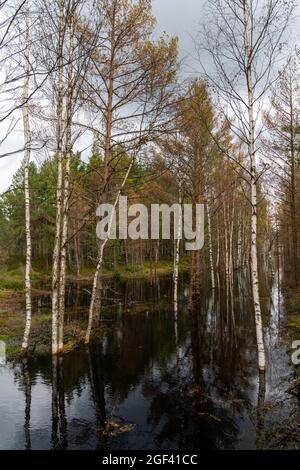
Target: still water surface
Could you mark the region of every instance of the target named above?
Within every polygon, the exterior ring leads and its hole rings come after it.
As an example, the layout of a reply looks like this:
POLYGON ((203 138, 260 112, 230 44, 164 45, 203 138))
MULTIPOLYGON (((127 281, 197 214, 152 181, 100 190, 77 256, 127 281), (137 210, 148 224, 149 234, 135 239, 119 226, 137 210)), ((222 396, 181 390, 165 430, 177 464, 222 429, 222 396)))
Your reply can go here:
MULTIPOLYGON (((149 450, 252 449, 271 446, 270 430, 299 412, 297 400, 286 392, 294 376, 287 344, 282 336, 285 314, 278 277, 274 276, 264 301, 265 335, 268 352, 268 371, 265 384, 257 377, 255 332, 248 292, 241 280, 229 303, 222 289, 204 291, 200 304, 191 315, 188 311, 188 280, 181 279, 178 323, 176 328, 171 302, 172 294, 172 279, 161 279, 154 287, 146 281, 115 282, 113 288, 104 289, 104 313, 101 322, 103 332, 102 340, 88 349, 82 349, 57 360, 46 357, 31 360, 26 364, 15 362, 0 366, 0 449, 140 449, 149 450)), ((68 295, 69 315, 86 315, 89 294, 83 286, 70 285, 68 295)), ((47 309, 49 302, 47 296, 38 299, 38 309, 47 309)))

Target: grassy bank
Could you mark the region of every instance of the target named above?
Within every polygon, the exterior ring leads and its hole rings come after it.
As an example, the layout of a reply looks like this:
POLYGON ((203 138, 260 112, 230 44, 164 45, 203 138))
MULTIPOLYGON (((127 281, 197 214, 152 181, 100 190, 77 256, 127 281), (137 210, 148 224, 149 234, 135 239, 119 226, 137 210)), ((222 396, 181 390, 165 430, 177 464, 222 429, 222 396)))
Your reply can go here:
MULTIPOLYGON (((149 279, 155 275, 160 276, 172 275, 173 271, 173 263, 169 261, 161 261, 157 263, 156 268, 152 263, 152 267, 149 261, 142 264, 136 265, 117 265, 110 268, 105 267, 102 272, 104 277, 108 278, 111 277, 118 278, 124 281, 134 279, 149 279)), ((94 269, 90 267, 83 269, 79 277, 69 272, 69 278, 73 280, 83 280, 81 279, 92 280, 94 273, 94 269)), ((184 272, 188 271, 190 267, 190 259, 186 257, 181 259, 179 266, 179 271, 184 272)))
MULTIPOLYGON (((24 313, 19 310, 14 311, 0 311, 0 339, 6 343, 6 353, 9 360, 20 357, 21 344, 24 328, 24 313)), ((39 315, 34 314, 32 318, 32 324, 30 342, 30 354, 39 355, 48 355, 51 351, 51 328, 52 320, 51 312, 49 311, 39 315)), ((86 324, 82 322, 74 321, 65 325, 65 340, 64 353, 70 352, 83 343, 86 324)))
MULTIPOLYGON (((289 341, 292 346, 292 342, 300 340, 300 289, 288 289, 286 297, 286 302, 288 317, 287 329, 289 341)), ((300 365, 294 365, 295 377, 295 382, 293 392, 296 396, 300 396, 300 365)), ((290 353, 292 354, 295 350, 291 348, 290 353)))
POLYGON ((290 289, 287 293, 287 301, 288 321, 287 326, 290 336, 295 340, 300 338, 300 289, 290 289))
MULTIPOLYGON (((172 274, 173 270, 173 263, 169 261, 159 261, 155 267, 153 263, 152 266, 149 261, 139 265, 120 265, 112 266, 109 270, 106 266, 103 270, 103 275, 107 278, 112 277, 116 277, 126 281, 132 279, 145 279, 153 277, 155 275, 160 276, 172 274)), ((10 270, 0 269, 0 299, 9 296, 13 293, 22 293, 24 290, 24 272, 23 267, 19 267, 14 270, 10 270)), ((46 272, 41 270, 33 269, 31 275, 33 289, 38 288, 41 283, 47 283, 51 278, 51 272, 46 272)), ((92 280, 94 273, 94 267, 89 266, 82 269, 80 275, 70 272, 68 274, 68 279, 73 281, 92 280)), ((179 271, 183 272, 189 270, 190 266, 190 259, 186 257, 181 259, 179 266, 179 271)))
MULTIPOLYGON (((24 268, 20 267, 14 270, 10 270, 0 269, 0 299, 9 296, 14 293, 20 293, 24 292, 24 268)), ((46 282, 49 277, 46 273, 40 272, 33 270, 31 276, 33 288, 42 282, 46 282)))
MULTIPOLYGON (((12 270, 0 270, 0 340, 5 341, 8 357, 14 357, 19 355, 24 327, 25 316, 24 305, 24 276, 23 267, 12 270)), ((160 276, 171 275, 173 270, 173 264, 166 261, 160 261, 155 268, 148 263, 136 266, 129 266, 119 265, 112 268, 103 270, 103 276, 108 279, 110 278, 119 279, 123 281, 134 279, 149 279, 155 275, 160 276)), ((43 314, 38 314, 33 307, 32 330, 30 345, 32 354, 49 354, 51 341, 51 313, 50 309, 43 309, 43 314)), ((65 326, 65 352, 71 351, 83 342, 87 321, 87 309, 81 321, 75 320, 65 326)), ((32 274, 33 299, 37 297, 42 293, 46 293, 50 291, 51 274, 33 269, 32 274), (40 286, 46 286, 43 291, 40 286)), ((79 281, 83 281, 87 283, 92 283, 94 272, 93 268, 84 268, 79 277, 72 273, 67 274, 69 279, 74 282, 79 281)), ((180 263, 179 270, 183 272, 188 270, 190 265, 188 258, 183 258, 180 263)))

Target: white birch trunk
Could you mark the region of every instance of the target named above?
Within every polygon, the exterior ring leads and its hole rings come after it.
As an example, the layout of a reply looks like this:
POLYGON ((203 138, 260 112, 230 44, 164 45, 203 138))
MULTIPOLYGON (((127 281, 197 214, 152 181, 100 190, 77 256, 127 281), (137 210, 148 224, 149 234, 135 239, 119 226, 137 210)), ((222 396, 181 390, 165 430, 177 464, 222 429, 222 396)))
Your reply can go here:
POLYGON ((258 366, 260 371, 265 372, 265 352, 263 336, 263 332, 261 311, 259 291, 258 269, 257 248, 257 175, 256 166, 255 143, 254 99, 252 68, 252 39, 249 22, 250 13, 248 0, 244 1, 244 22, 245 42, 247 66, 247 84, 248 114, 249 140, 248 148, 251 168, 251 256, 251 279, 255 318, 258 355, 258 366))
POLYGON ((94 312, 97 294, 98 284, 103 262, 104 249, 109 239, 111 229, 114 219, 114 213, 118 203, 122 191, 125 185, 131 171, 135 158, 132 158, 131 162, 125 175, 121 186, 119 189, 114 202, 114 211, 112 211, 108 226, 106 238, 102 242, 100 247, 96 269, 93 281, 93 285, 91 298, 89 310, 89 314, 88 325, 85 338, 85 343, 87 344, 90 342, 92 327, 93 326, 94 312))
POLYGON ((63 98, 63 49, 64 7, 64 1, 60 0, 59 23, 58 68, 57 87, 56 132, 57 146, 56 150, 57 172, 56 205, 56 214, 55 237, 53 255, 52 289, 52 354, 58 354, 58 336, 59 314, 59 297, 60 261, 61 239, 62 213, 62 180, 63 176, 62 161, 62 132, 63 98))
POLYGON ((30 206, 30 198, 29 175, 31 136, 30 128, 29 107, 28 98, 29 100, 30 63, 30 33, 29 10, 28 2, 27 0, 25 14, 26 18, 25 49, 25 75, 23 99, 24 100, 23 111, 24 143, 24 159, 23 163, 24 175, 25 216, 26 248, 25 281, 26 316, 25 326, 22 347, 22 353, 26 354, 28 350, 29 340, 31 325, 32 308, 31 295, 31 258, 32 254, 31 231, 30 206))
POLYGON ((215 275, 214 271, 213 252, 212 236, 211 227, 211 219, 210 206, 208 202, 207 203, 207 212, 208 228, 209 248, 210 272, 211 270, 211 284, 213 291, 215 288, 215 275))
POLYGON ((235 209, 235 202, 233 198, 232 211, 230 224, 229 243, 229 275, 230 289, 231 311, 231 313, 232 323, 235 328, 234 302, 233 288, 234 282, 234 272, 233 251, 233 237, 235 209))
POLYGON ((66 141, 65 171, 64 176, 63 198, 62 207, 62 227, 61 244, 60 267, 59 294, 59 315, 58 338, 58 348, 61 352, 63 348, 64 326, 65 300, 66 265, 67 251, 68 225, 69 199, 70 195, 70 174, 72 150, 72 123, 73 101, 73 66, 74 44, 74 14, 72 14, 70 21, 70 35, 69 46, 68 69, 67 102, 67 118, 66 141))
POLYGON ((220 259, 220 239, 219 222, 219 218, 218 216, 217 222, 218 226, 217 227, 217 248, 216 263, 216 267, 217 271, 219 269, 220 259))
POLYGON ((242 265, 242 242, 241 227, 241 223, 239 223, 238 234, 237 252, 237 268, 240 269, 241 269, 242 265))
POLYGON ((229 242, 229 261, 230 277, 232 285, 233 285, 234 262, 233 259, 233 236, 234 224, 235 206, 235 202, 233 199, 232 210, 231 219, 230 223, 229 242))
POLYGON ((225 200, 223 204, 224 222, 224 239, 225 251, 224 255, 225 259, 225 269, 226 291, 226 300, 227 322, 229 318, 229 301, 230 287, 229 266, 229 247, 228 234, 229 230, 228 226, 227 209, 225 200))
POLYGON ((175 249, 174 252, 174 269, 173 273, 174 295, 174 313, 175 327, 175 331, 176 343, 178 338, 178 286, 179 272, 180 250, 180 244, 182 233, 182 212, 181 208, 182 200, 182 183, 180 180, 179 185, 179 197, 178 202, 180 206, 180 214, 178 222, 177 231, 177 238, 174 244, 175 249))
POLYGON ((229 282, 229 252, 228 233, 228 224, 227 213, 226 202, 223 203, 224 224, 224 239, 225 251, 224 255, 225 259, 225 272, 226 284, 226 288, 228 288, 229 282))

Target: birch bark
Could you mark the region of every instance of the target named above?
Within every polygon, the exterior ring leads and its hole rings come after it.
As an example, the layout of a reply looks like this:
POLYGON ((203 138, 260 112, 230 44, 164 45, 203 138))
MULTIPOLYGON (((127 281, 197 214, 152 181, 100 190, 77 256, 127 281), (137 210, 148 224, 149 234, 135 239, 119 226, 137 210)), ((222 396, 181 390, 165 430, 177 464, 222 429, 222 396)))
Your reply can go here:
POLYGON ((57 84, 56 123, 56 135, 57 145, 56 150, 57 172, 56 203, 56 213, 55 236, 53 255, 52 286, 52 354, 56 355, 59 351, 58 346, 59 305, 59 290, 60 268, 61 231, 62 221, 62 180, 63 176, 62 159, 62 140, 63 96, 63 54, 64 32, 64 0, 60 0, 59 9, 59 31, 57 84))
POLYGON ((68 76, 67 91, 67 111, 66 122, 67 126, 66 131, 66 148, 63 189, 62 214, 62 227, 61 244, 60 267, 59 294, 59 314, 58 337, 58 348, 60 352, 63 348, 64 326, 65 300, 66 266, 67 250, 68 226, 69 199, 70 195, 70 175, 72 151, 72 136, 73 92, 73 72, 74 38, 74 12, 70 15, 69 38, 68 76))
POLYGON ((174 256, 174 269, 173 273, 174 295, 174 308, 175 330, 176 341, 177 340, 178 334, 178 286, 179 272, 180 250, 180 244, 182 233, 182 212, 181 208, 182 202, 182 180, 179 183, 179 195, 178 202, 180 206, 180 212, 177 229, 177 238, 174 245, 175 249, 174 256))
POLYGON ((25 75, 23 99, 24 100, 23 111, 24 143, 24 158, 23 162, 24 176, 25 213, 26 250, 25 279, 26 319, 22 347, 22 353, 25 354, 28 352, 29 339, 31 327, 32 308, 31 295, 31 259, 32 253, 31 230, 30 197, 29 174, 29 169, 31 152, 30 148, 31 144, 31 137, 29 111, 29 105, 28 101, 29 97, 30 73, 30 31, 29 8, 28 0, 27 0, 25 8, 25 26, 26 30, 25 35, 25 75))
POLYGON ((250 161, 251 212, 251 279, 255 318, 258 358, 258 366, 260 371, 265 372, 265 350, 263 336, 262 318, 259 291, 258 268, 257 245, 257 174, 256 163, 255 140, 254 100, 253 79, 252 61, 253 57, 252 42, 252 37, 249 23, 250 13, 248 0, 244 0, 244 36, 246 56, 247 95, 248 105, 248 122, 249 134, 248 149, 250 161))
MULTIPOLYGON (((211 274, 211 286, 214 291, 215 288, 215 275, 214 270, 213 251, 212 235, 211 226, 211 214, 209 201, 207 200, 206 206, 207 210, 208 231, 209 251, 210 268, 211 274)), ((205 191, 207 194, 207 189, 205 191)))

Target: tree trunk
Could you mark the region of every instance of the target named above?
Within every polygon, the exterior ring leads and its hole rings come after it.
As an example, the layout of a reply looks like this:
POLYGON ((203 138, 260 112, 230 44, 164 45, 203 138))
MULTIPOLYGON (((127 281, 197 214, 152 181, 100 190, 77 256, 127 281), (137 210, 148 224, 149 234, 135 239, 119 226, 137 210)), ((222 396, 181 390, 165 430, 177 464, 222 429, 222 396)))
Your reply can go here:
POLYGON ((30 36, 29 9, 28 2, 27 0, 25 13, 26 18, 25 53, 25 75, 23 101, 24 99, 23 112, 24 140, 25 153, 23 162, 24 172, 24 185, 25 207, 25 221, 26 243, 25 285, 26 313, 26 319, 22 347, 22 353, 25 354, 28 352, 28 348, 31 325, 32 308, 31 295, 31 261, 32 253, 31 230, 30 198, 29 175, 31 136, 30 128, 29 109, 28 98, 29 100, 30 60, 30 36))
MULTIPOLYGON (((106 239, 101 241, 97 264, 95 273, 93 281, 93 285, 91 298, 89 310, 89 316, 88 325, 85 338, 85 342, 87 345, 90 341, 93 323, 95 306, 96 302, 98 286, 99 282, 99 277, 101 273, 103 261, 104 249, 109 239, 109 235, 111 230, 112 225, 114 216, 114 211, 112 211, 108 226, 106 239)), ((120 196, 128 178, 132 168, 135 158, 132 158, 128 169, 125 175, 121 186, 116 196, 114 204, 114 210, 115 210, 119 201, 120 196)))
POLYGON ((62 129, 63 107, 63 53, 64 31, 64 1, 60 0, 59 22, 58 67, 56 107, 56 132, 57 146, 56 150, 57 170, 56 204, 56 214, 55 237, 53 255, 52 288, 52 354, 57 354, 59 350, 58 343, 59 309, 59 291, 60 269, 61 234, 62 218, 62 182, 63 178, 62 157, 62 129))
POLYGON ((113 12, 112 24, 111 39, 111 48, 109 66, 107 90, 108 92, 107 100, 106 125, 105 136, 104 159, 104 176, 102 198, 102 202, 107 202, 108 195, 109 189, 110 169, 111 157, 111 138, 112 134, 113 114, 113 106, 114 84, 115 62, 115 19, 116 11, 114 7, 113 12))
POLYGON ((211 272, 211 283, 212 289, 215 289, 215 275, 214 271, 213 252, 212 236, 211 227, 211 219, 210 206, 208 201, 207 204, 207 211, 208 229, 209 249, 210 270, 211 272))
POLYGON ((250 13, 248 0, 244 0, 244 25, 245 41, 247 65, 247 88, 248 110, 248 118, 249 138, 248 147, 251 169, 251 179, 250 183, 251 187, 251 277, 253 301, 254 305, 256 332, 258 355, 258 366, 260 371, 265 372, 265 354, 261 310, 259 291, 258 268, 257 243, 257 176, 256 163, 255 140, 254 102, 254 96, 252 70, 252 41, 249 22, 250 13))
POLYGON ((175 329, 175 335, 177 341, 178 333, 178 288, 179 271, 180 251, 180 244, 182 233, 182 210, 181 206, 182 202, 182 185, 180 180, 179 185, 179 197, 178 202, 180 206, 180 216, 178 221, 177 234, 177 240, 174 240, 174 270, 173 274, 174 294, 174 307, 175 329))
POLYGON ((73 92, 73 66, 74 44, 74 10, 70 15, 69 38, 68 76, 67 93, 67 116, 66 121, 67 125, 66 134, 66 145, 65 166, 62 209, 62 229, 61 244, 60 267, 59 296, 59 315, 58 338, 58 347, 60 352, 63 348, 64 324, 65 302, 66 263, 67 251, 68 225, 69 200, 70 194, 70 175, 72 151, 72 136, 73 92))

